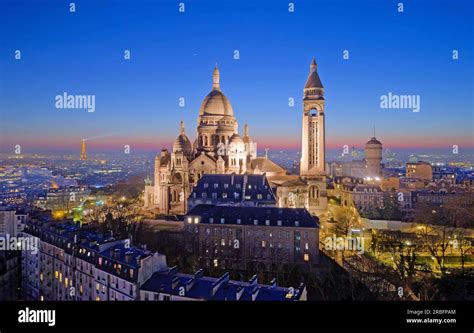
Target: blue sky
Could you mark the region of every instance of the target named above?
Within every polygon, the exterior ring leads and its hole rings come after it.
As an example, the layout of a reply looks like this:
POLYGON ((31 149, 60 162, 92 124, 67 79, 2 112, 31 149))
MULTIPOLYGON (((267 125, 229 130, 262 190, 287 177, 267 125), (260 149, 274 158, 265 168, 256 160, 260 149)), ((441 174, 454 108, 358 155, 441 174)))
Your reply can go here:
POLYGON ((97 151, 121 149, 125 143, 144 150, 159 150, 162 146, 171 145, 179 130, 179 120, 184 119, 189 138, 194 139, 199 106, 211 87, 213 66, 217 61, 221 74, 221 88, 230 100, 242 132, 244 123, 249 122, 251 135, 260 146, 297 148, 300 144, 302 90, 308 73, 311 57, 316 56, 319 72, 326 91, 326 134, 328 146, 360 146, 371 137, 375 125, 378 138, 389 147, 430 147, 473 146, 473 18, 474 6, 472 1, 404 1, 404 13, 397 12, 397 1, 295 1, 295 13, 288 13, 288 1, 184 1, 185 13, 178 12, 179 1, 75 1, 76 13, 69 13, 69 1, 22 1, 2 0, 0 4, 0 74, 1 150, 10 152, 15 144, 21 144, 24 151, 55 149, 76 149, 82 138, 101 136, 90 143, 97 151), (96 110, 93 114, 83 110, 59 110, 54 107, 55 96, 64 92, 75 94, 95 94, 96 110), (379 108, 380 96, 388 93, 421 95, 421 110, 418 114, 408 110, 379 108), (186 108, 178 107, 178 97, 185 97, 186 108), (127 62, 123 57, 124 50, 131 50, 131 59, 127 62), (288 106, 289 96, 297 100, 294 109, 288 106), (15 50, 21 50, 22 60, 14 60, 15 50), (459 60, 452 60, 452 50, 459 50, 459 60), (343 50, 349 50, 349 60, 342 59, 343 50), (233 59, 234 49, 240 52, 240 60, 233 59))

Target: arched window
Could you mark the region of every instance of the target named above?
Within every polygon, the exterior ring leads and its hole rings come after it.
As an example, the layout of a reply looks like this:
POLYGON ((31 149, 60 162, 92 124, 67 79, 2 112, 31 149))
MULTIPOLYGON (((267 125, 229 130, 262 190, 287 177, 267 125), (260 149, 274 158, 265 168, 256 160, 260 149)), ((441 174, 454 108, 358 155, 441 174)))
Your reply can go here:
POLYGON ((316 109, 314 108, 309 111, 309 115, 312 117, 314 117, 318 116, 318 113, 316 109))
POLYGON ((311 199, 319 198, 319 190, 317 186, 311 186, 309 190, 309 195, 311 199))

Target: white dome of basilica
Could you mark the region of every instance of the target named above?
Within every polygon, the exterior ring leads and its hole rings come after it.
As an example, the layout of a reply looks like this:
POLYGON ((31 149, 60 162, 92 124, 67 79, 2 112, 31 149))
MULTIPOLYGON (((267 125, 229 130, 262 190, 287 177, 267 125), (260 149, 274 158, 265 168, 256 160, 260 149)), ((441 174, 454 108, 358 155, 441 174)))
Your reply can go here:
POLYGON ((200 108, 199 115, 217 115, 234 116, 233 110, 232 106, 226 96, 221 92, 220 87, 220 76, 218 68, 216 66, 213 73, 213 87, 211 92, 207 95, 202 103, 200 108))

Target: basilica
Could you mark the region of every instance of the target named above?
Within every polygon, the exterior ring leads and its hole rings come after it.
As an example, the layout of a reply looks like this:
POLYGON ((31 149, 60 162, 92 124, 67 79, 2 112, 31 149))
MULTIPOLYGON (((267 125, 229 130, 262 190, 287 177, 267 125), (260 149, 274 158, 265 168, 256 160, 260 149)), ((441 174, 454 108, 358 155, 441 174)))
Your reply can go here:
POLYGON ((231 103, 221 90, 219 68, 214 67, 212 89, 202 102, 198 117, 197 136, 192 144, 185 132, 184 124, 181 120, 179 136, 175 140, 171 153, 165 148, 155 157, 154 180, 147 180, 145 188, 145 208, 154 209, 164 214, 184 214, 187 209, 187 202, 192 189, 204 174, 265 174, 277 198, 277 206, 282 207, 305 208, 315 215, 322 215, 327 209, 325 161, 325 140, 324 89, 317 71, 317 64, 313 58, 304 90, 302 117, 302 150, 299 175, 292 175, 265 156, 257 156, 256 146, 249 135, 249 126, 245 124, 243 135, 239 134, 238 124, 231 103))

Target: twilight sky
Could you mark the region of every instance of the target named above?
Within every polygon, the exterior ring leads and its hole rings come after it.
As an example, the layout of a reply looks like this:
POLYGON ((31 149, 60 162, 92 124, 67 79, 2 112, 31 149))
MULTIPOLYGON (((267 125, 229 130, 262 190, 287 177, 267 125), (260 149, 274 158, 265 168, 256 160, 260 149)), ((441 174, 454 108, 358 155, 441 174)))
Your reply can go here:
POLYGON ((295 13, 288 12, 288 0, 258 1, 225 1, 185 0, 185 13, 178 12, 179 1, 108 0, 98 1, 76 0, 76 13, 69 13, 69 1, 42 1, 2 0, 0 7, 0 151, 13 152, 15 144, 21 144, 23 152, 70 150, 79 150, 81 138, 90 138, 89 149, 94 152, 123 150, 125 143, 138 150, 156 151, 170 146, 179 132, 179 120, 184 119, 188 136, 194 141, 199 106, 212 86, 212 69, 217 61, 221 75, 221 88, 232 104, 242 133, 244 123, 249 123, 251 136, 260 148, 300 148, 302 90, 308 74, 311 58, 315 56, 326 97, 326 135, 328 147, 361 146, 371 137, 375 125, 377 137, 389 148, 420 147, 474 147, 473 54, 473 0, 404 0, 404 13, 397 12, 397 1, 386 0, 356 1, 344 0, 307 1, 295 0, 295 13), (96 111, 55 109, 55 96, 64 92, 71 94, 94 94, 96 101, 96 111), (380 109, 380 96, 388 93, 420 95, 422 109, 417 113, 404 109, 380 109), (131 60, 124 60, 124 50, 131 50, 131 60), (452 50, 459 50, 459 60, 452 60, 452 50), (290 96, 296 100, 294 108, 287 106, 290 96), (177 103, 184 96, 186 105, 182 109, 177 103), (21 60, 15 60, 15 50, 21 50, 21 60), (349 50, 349 60, 343 60, 343 50, 349 50), (239 51, 240 59, 234 60, 234 49, 239 51))

